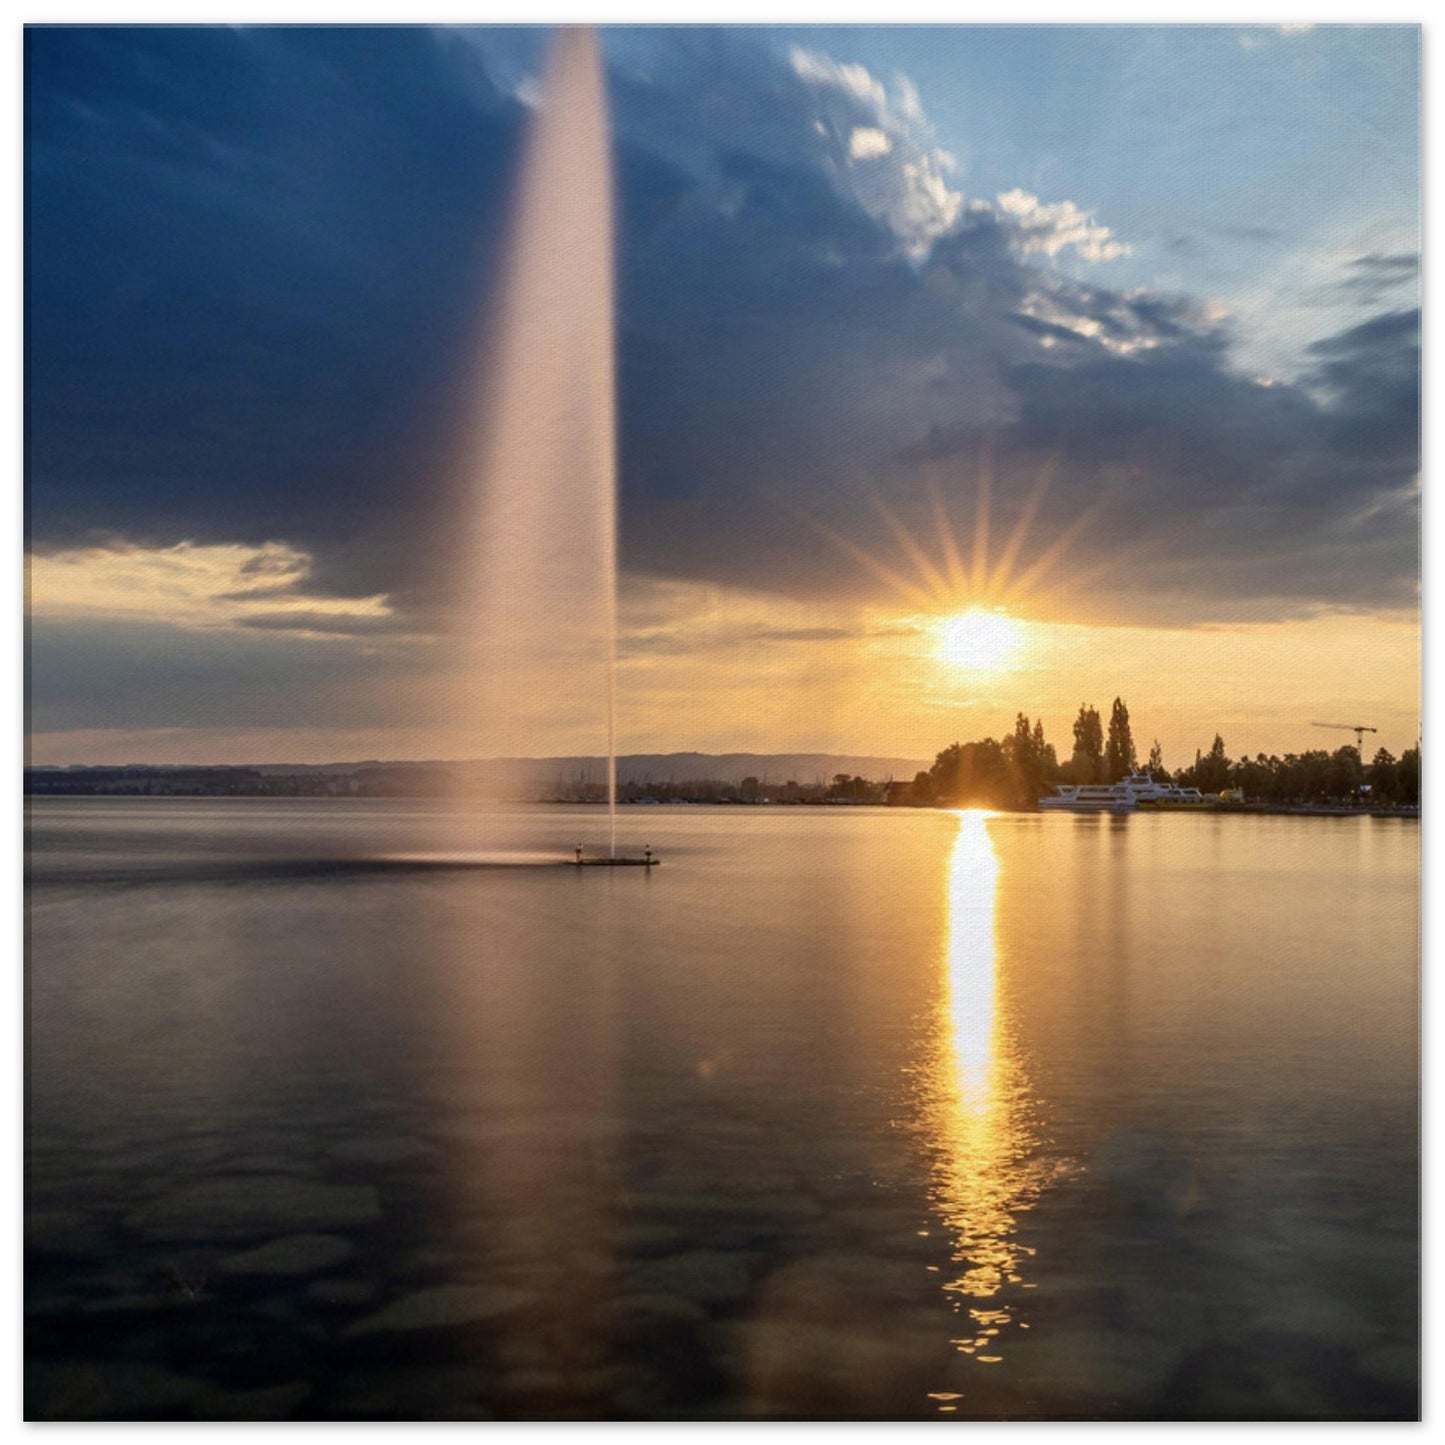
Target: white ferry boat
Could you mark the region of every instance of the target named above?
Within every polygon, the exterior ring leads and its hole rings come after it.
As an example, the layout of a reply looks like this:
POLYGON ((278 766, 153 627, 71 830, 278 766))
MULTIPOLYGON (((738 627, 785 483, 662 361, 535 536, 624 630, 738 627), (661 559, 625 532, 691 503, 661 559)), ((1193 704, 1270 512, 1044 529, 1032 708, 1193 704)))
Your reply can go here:
POLYGON ((1114 784, 1054 784, 1055 794, 1038 799, 1040 810, 1086 812, 1129 812, 1140 806, 1150 807, 1203 806, 1209 802, 1197 789, 1181 789, 1171 783, 1155 781, 1147 772, 1135 771, 1114 784))

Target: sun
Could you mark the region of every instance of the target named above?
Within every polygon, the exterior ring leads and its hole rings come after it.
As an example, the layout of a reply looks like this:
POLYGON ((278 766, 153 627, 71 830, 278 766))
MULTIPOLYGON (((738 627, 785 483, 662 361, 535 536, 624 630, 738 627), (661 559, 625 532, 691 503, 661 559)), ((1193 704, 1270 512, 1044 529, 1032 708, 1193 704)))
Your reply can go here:
POLYGON ((1020 623, 1004 612, 975 608, 942 620, 937 626, 939 659, 961 668, 983 671, 1004 669, 1012 662, 1022 646, 1023 635, 1020 623))

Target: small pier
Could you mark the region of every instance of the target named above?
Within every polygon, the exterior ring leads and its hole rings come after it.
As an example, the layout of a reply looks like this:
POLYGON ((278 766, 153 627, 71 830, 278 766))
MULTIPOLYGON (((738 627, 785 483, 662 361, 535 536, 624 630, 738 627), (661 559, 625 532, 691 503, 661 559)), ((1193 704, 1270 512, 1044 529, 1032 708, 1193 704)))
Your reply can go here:
POLYGON ((634 867, 651 868, 659 865, 660 860, 654 856, 650 846, 644 848, 642 856, 585 856, 582 845, 578 845, 573 858, 566 860, 568 866, 581 867, 634 867))

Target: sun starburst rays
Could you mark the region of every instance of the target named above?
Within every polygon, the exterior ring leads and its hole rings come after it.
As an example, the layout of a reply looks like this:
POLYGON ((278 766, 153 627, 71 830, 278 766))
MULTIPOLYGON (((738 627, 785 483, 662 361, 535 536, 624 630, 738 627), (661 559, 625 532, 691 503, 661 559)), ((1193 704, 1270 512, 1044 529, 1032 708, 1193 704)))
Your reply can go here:
POLYGON ((872 500, 875 506, 922 580, 925 592, 929 595, 946 594, 950 588, 949 578, 932 561, 897 516, 880 498, 875 496, 872 500))
POLYGON ((1044 641, 1034 630, 1040 623, 1070 614, 1088 588, 1121 565, 1117 557, 1083 570, 1062 565, 1079 537, 1115 497, 1118 486, 1104 486, 1087 507, 1059 530, 1044 530, 1045 505, 1059 478, 1061 458, 1056 448, 1041 458, 1033 476, 996 468, 993 447, 985 443, 970 476, 947 475, 939 463, 925 464, 919 477, 921 497, 882 496, 870 488, 866 495, 879 522, 879 544, 869 547, 784 500, 783 506, 881 585, 895 601, 891 607, 880 599, 872 605, 885 635, 926 638, 925 653, 909 652, 916 662, 926 656, 949 672, 979 677, 1025 667, 1044 641), (967 506, 967 492, 972 491, 971 520, 957 521, 967 506))
MULTIPOLYGON (((905 521, 897 504, 874 494, 870 500, 893 547, 871 550, 813 519, 812 525, 884 586, 922 621, 973 613, 1000 613, 1020 617, 1045 611, 1063 598, 1065 580, 1058 569, 1083 530, 1094 520, 1110 498, 1104 493, 1053 537, 1040 538, 1040 515, 1058 475, 1060 459, 1056 451, 1044 458, 999 543, 996 534, 996 507, 1001 496, 992 448, 985 446, 973 471, 972 525, 957 526, 937 465, 927 468, 922 479, 927 503, 924 529, 905 521)), ((1073 577, 1070 590, 1077 590, 1080 579, 1073 577)))

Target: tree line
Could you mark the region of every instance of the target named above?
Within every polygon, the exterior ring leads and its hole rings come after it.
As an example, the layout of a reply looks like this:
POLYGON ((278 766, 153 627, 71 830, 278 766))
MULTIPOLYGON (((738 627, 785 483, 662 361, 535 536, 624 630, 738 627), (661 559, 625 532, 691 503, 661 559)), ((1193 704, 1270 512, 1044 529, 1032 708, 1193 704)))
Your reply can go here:
POLYGON ((931 768, 917 773, 911 785, 896 790, 893 801, 948 806, 1032 808, 1053 784, 1115 783, 1133 771, 1146 771, 1152 778, 1214 795, 1238 789, 1247 800, 1280 804, 1374 803, 1392 806, 1418 806, 1420 782, 1420 748, 1409 749, 1398 759, 1381 747, 1368 765, 1352 744, 1337 749, 1231 759, 1218 733, 1207 753, 1197 752, 1193 765, 1169 772, 1158 739, 1154 740, 1141 769, 1126 702, 1115 697, 1106 727, 1096 707, 1082 703, 1072 728, 1073 748, 1064 762, 1045 738, 1042 722, 1018 713, 1013 731, 1001 740, 990 737, 967 743, 954 742, 938 753, 931 768))
POLYGON ((1390 806, 1418 806, 1420 801, 1420 748, 1406 749, 1397 760, 1386 748, 1379 748, 1367 765, 1355 745, 1345 745, 1332 752, 1321 749, 1276 756, 1259 753, 1252 758, 1229 759, 1222 738, 1217 734, 1208 753, 1196 755, 1195 764, 1176 773, 1173 778, 1183 786, 1194 786, 1206 793, 1238 788, 1249 801, 1315 804, 1367 801, 1390 806))

